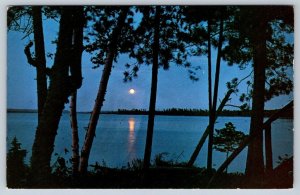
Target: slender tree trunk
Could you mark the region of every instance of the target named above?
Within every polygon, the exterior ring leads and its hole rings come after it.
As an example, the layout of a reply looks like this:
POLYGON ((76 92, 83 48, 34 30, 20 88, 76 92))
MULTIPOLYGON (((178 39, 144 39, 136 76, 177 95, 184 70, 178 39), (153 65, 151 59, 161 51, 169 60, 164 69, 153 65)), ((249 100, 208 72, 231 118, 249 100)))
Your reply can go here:
POLYGON ((73 27, 72 46, 72 57, 70 60, 70 67, 72 90, 75 91, 81 87, 82 83, 82 64, 81 64, 83 48, 83 30, 85 21, 84 14, 83 6, 78 6, 80 7, 75 7, 74 12, 74 17, 76 20, 74 18, 73 23, 73 27))
POLYGON ((212 68, 211 61, 211 36, 210 38, 211 34, 211 21, 212 20, 208 19, 208 25, 207 23, 208 27, 207 26, 208 30, 208 92, 209 108, 209 117, 211 116, 210 113, 211 113, 212 105, 212 87, 211 70, 211 66, 212 68))
MULTIPOLYGON (((209 134, 210 130, 209 124, 205 130, 196 147, 188 163, 188 166, 193 166, 194 162, 195 164, 196 159, 199 154, 200 150, 201 152, 202 147, 205 142, 205 141, 209 134)), ((214 122, 213 120, 214 124, 216 120, 222 111, 225 105, 228 101, 230 97, 233 92, 233 90, 229 90, 226 94, 222 101, 221 102, 218 108, 216 116, 214 122)))
POLYGON ((265 128, 265 147, 266 163, 266 172, 267 174, 272 172, 273 170, 273 162, 272 145, 272 139, 271 128, 271 124, 269 125, 265 128))
POLYGON ((37 88, 38 110, 38 121, 40 121, 41 116, 46 99, 47 95, 47 87, 46 68, 45 49, 44 45, 44 41, 43 26, 42 21, 41 6, 33 6, 32 8, 33 24, 34 35, 35 49, 35 59, 37 74, 37 88))
MULTIPOLYGON (((59 122, 64 108, 64 105, 70 93, 70 83, 68 75, 70 60, 73 56, 71 55, 73 27, 72 23, 73 17, 73 7, 63 7, 62 10, 59 31, 57 50, 50 80, 50 84, 44 108, 36 132, 34 143, 32 149, 31 165, 33 182, 41 187, 48 184, 46 178, 48 177, 51 171, 50 165, 51 157, 54 147, 55 135, 56 137, 59 122)), ((77 18, 73 19, 77 21, 77 18)))
MULTIPOLYGON (((263 146, 263 134, 262 127, 263 129, 264 107, 265 81, 266 52, 266 28, 267 24, 264 18, 260 17, 261 20, 254 24, 255 26, 253 31, 258 32, 253 38, 253 56, 254 76, 253 97, 251 117, 250 132, 250 136, 254 137, 253 141, 249 144, 248 149, 247 161, 246 166, 246 174, 250 181, 255 186, 260 184, 264 174, 263 146)), ((262 15, 263 11, 264 10, 260 10, 262 15)))
POLYGON ((158 76, 158 72, 159 50, 159 36, 160 10, 160 6, 156 6, 156 12, 154 24, 154 31, 153 52, 153 60, 152 73, 151 90, 149 108, 148 120, 147 133, 145 149, 144 158, 144 162, 143 167, 144 169, 148 169, 150 165, 151 154, 154 124, 155 112, 156 100, 158 76))
POLYGON ((97 95, 92 113, 90 119, 87 132, 86 133, 84 144, 81 151, 80 163, 80 167, 79 171, 84 174, 87 171, 88 161, 93 141, 95 134, 96 128, 103 103, 105 99, 105 96, 110 75, 113 63, 113 61, 117 51, 116 48, 117 48, 118 40, 121 34, 121 31, 125 23, 125 19, 126 19, 129 8, 125 7, 121 12, 118 19, 118 22, 115 28, 112 33, 110 43, 108 47, 108 50, 104 67, 97 95))
POLYGON ((72 168, 73 176, 77 176, 78 175, 79 165, 79 157, 80 159, 79 152, 79 141, 78 130, 76 104, 77 97, 77 93, 76 91, 71 94, 70 103, 70 120, 72 131, 72 153, 73 151, 72 158, 72 168))
POLYGON ((77 113, 77 89, 81 87, 82 81, 82 72, 81 63, 83 47, 83 37, 84 17, 83 8, 79 6, 76 10, 75 14, 78 19, 73 21, 73 34, 72 41, 73 49, 72 53, 73 57, 70 67, 71 76, 72 90, 74 90, 71 95, 70 102, 70 119, 72 131, 72 153, 73 151, 72 160, 72 166, 73 176, 77 177, 79 169, 79 158, 80 160, 79 151, 79 138, 78 134, 77 113))
POLYGON ((216 107, 218 94, 219 76, 220 72, 221 54, 222 50, 223 32, 223 20, 221 17, 220 24, 219 39, 218 48, 218 52, 216 64, 215 82, 214 85, 214 92, 212 108, 209 119, 210 121, 210 125, 209 123, 210 129, 208 143, 208 150, 207 163, 207 167, 208 171, 211 171, 212 169, 212 158, 213 144, 214 126, 216 114, 216 107))
MULTIPOLYGON (((210 132, 213 131, 211 128, 212 123, 215 123, 215 121, 212 116, 213 116, 212 105, 212 89, 211 66, 212 68, 211 59, 211 25, 211 21, 212 20, 208 19, 208 56, 208 93, 209 107, 208 111, 209 117, 209 127, 208 125, 209 131, 206 133, 208 133, 205 137, 204 142, 208 134, 209 136, 210 134, 210 132)), ((207 153, 209 154, 207 158, 207 168, 210 169, 208 165, 208 164, 212 162, 209 161, 212 161, 212 154, 207 153)), ((208 153, 211 149, 209 145, 208 153)), ((194 154, 192 155, 198 155, 199 152, 194 154)), ((194 157, 194 161, 196 160, 196 156, 194 157)))

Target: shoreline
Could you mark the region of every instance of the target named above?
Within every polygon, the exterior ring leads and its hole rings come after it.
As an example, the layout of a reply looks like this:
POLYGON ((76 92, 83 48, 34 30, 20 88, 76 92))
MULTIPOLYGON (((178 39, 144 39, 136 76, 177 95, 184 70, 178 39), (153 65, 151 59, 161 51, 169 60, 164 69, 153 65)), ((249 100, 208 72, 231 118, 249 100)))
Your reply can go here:
MULTIPOLYGON (((205 111, 201 113, 200 114, 192 111, 183 113, 181 112, 174 112, 172 113, 164 111, 156 111, 155 115, 160 116, 210 116, 205 111)), ((148 111, 127 110, 125 111, 102 111, 101 114, 120 115, 143 115, 147 116, 148 115, 148 111)), ((226 110, 218 116, 227 117, 251 117, 250 113, 252 112, 250 111, 230 111, 226 110)), ((7 113, 37 113, 37 110, 31 109, 7 109, 7 113)), ((279 117, 279 118, 288 119, 294 119, 293 113, 287 113, 287 115, 279 117)), ((278 110, 266 110, 265 117, 270 117, 273 113, 277 111, 278 110)), ((80 111, 76 113, 79 114, 91 114, 91 112, 81 111, 80 111)), ((64 109, 63 113, 69 113, 69 111, 64 109)))

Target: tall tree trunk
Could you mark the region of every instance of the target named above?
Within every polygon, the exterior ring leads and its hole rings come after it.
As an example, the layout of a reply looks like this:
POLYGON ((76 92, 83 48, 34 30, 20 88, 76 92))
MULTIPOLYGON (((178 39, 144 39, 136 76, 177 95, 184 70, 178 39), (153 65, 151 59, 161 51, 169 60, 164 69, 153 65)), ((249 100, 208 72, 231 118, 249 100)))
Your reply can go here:
POLYGON ((210 117, 210 113, 212 108, 212 87, 211 70, 211 66, 212 68, 211 61, 211 21, 209 18, 208 20, 207 28, 208 32, 208 92, 209 108, 209 115, 210 117))
POLYGON ((272 145, 272 138, 271 129, 271 125, 270 125, 265 128, 264 136, 265 138, 265 147, 266 163, 266 174, 268 174, 272 172, 273 170, 273 162, 272 145))
POLYGON ((83 46, 83 30, 85 21, 83 7, 84 6, 74 7, 73 33, 72 38, 72 57, 70 60, 70 69, 72 90, 75 91, 75 90, 80 88, 82 84, 82 67, 81 62, 82 58, 83 46))
POLYGON ((79 168, 79 138, 78 134, 77 113, 77 89, 81 87, 82 81, 82 72, 81 63, 83 47, 83 36, 84 18, 83 7, 79 7, 75 11, 74 16, 79 19, 73 21, 73 33, 72 42, 73 48, 72 52, 73 58, 70 67, 71 76, 72 90, 74 90, 71 95, 70 102, 70 119, 72 131, 72 153, 73 151, 72 160, 72 168, 73 176, 77 177, 79 168))
POLYGON ((208 143, 208 149, 207 164, 207 168, 209 171, 212 170, 212 160, 213 142, 214 128, 216 113, 216 108, 218 93, 219 78, 220 72, 221 54, 222 50, 223 32, 223 18, 221 18, 220 23, 219 38, 218 47, 218 51, 216 65, 215 79, 214 86, 214 92, 212 108, 210 113, 209 122, 210 129, 208 143))
MULTIPOLYGON (((63 7, 62 10, 59 31, 58 41, 54 64, 52 68, 52 74, 50 80, 50 84, 44 108, 36 132, 34 143, 32 149, 31 165, 33 177, 32 176, 33 182, 40 186, 47 185, 47 180, 46 179, 49 175, 51 171, 50 165, 51 157, 54 147, 55 135, 56 137, 59 122, 64 108, 64 105, 70 93, 70 83, 68 75, 70 60, 74 57, 71 55, 73 27, 72 22, 73 18, 73 7, 63 7)), ((77 18, 73 19, 77 21, 77 18)))
MULTIPOLYGON (((209 106, 208 110, 209 118, 209 124, 208 126, 209 130, 206 135, 203 136, 203 138, 206 138, 202 141, 205 141, 208 134, 209 136, 213 130, 211 127, 212 123, 215 123, 215 120, 213 118, 213 112, 215 111, 212 111, 212 85, 211 70, 212 66, 211 61, 211 21, 212 20, 208 19, 208 25, 207 23, 208 33, 208 94, 209 106)), ((210 145, 208 147, 207 166, 208 170, 212 168, 208 165, 212 163, 212 153, 210 154, 210 148, 212 150, 212 146, 210 147, 210 145)), ((197 156, 199 152, 198 152, 196 153, 194 152, 192 156, 194 158, 191 160, 195 161, 197 156)), ((200 151, 201 148, 199 148, 199 151, 200 151)), ((190 164, 192 163, 194 162, 190 162, 190 164)), ((210 140, 209 143, 210 144, 210 140)), ((197 147, 196 148, 197 150, 197 147)))
POLYGON ((37 88, 38 110, 38 121, 40 121, 41 116, 46 99, 47 95, 47 87, 46 68, 45 49, 44 45, 44 41, 43 26, 42 21, 41 6, 33 6, 32 8, 33 24, 34 35, 35 49, 35 61, 37 73, 37 88))
POLYGON ((110 39, 110 43, 108 47, 108 50, 104 67, 101 78, 97 95, 92 113, 90 119, 87 132, 86 133, 84 144, 81 151, 80 166, 79 171, 84 174, 87 171, 88 161, 93 141, 95 134, 96 128, 103 103, 105 99, 105 96, 110 75, 114 58, 116 54, 118 41, 119 38, 126 19, 129 8, 128 7, 124 7, 119 16, 117 24, 111 35, 110 39))
MULTIPOLYGON (((254 137, 253 141, 249 144, 248 149, 247 161, 246 166, 246 174, 251 182, 255 186, 260 183, 264 173, 263 147, 263 134, 262 127, 263 129, 264 107, 265 81, 266 54, 266 29, 267 23, 264 17, 261 17, 256 22, 254 28, 254 32, 257 32, 255 36, 253 36, 253 56, 254 76, 253 97, 251 117, 250 132, 250 136, 254 137)), ((263 16, 263 9, 260 9, 259 15, 263 16)))
POLYGON ((148 169, 150 165, 151 154, 154 124, 155 111, 156 101, 158 74, 159 48, 159 41, 160 11, 160 6, 156 6, 156 12, 154 24, 154 31, 153 52, 153 58, 152 73, 151 90, 149 108, 148 120, 147 133, 145 149, 144 158, 143 169, 148 169))

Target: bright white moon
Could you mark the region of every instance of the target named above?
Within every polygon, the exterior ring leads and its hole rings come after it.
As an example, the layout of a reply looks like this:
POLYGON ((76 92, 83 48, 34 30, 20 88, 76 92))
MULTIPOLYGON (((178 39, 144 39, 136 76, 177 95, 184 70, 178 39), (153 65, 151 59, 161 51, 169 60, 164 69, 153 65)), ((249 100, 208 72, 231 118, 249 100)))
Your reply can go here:
POLYGON ((134 89, 130 89, 129 92, 131 94, 135 94, 135 90, 134 89))

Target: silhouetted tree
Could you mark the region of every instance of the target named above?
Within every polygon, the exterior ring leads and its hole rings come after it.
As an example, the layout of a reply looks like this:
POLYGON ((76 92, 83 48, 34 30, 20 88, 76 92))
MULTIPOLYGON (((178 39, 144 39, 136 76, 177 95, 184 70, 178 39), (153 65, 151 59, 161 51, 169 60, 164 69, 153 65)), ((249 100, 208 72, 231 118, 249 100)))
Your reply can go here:
MULTIPOLYGON (((212 154, 213 150, 212 145, 214 126, 216 115, 217 102, 220 68, 222 54, 221 54, 223 43, 224 20, 226 19, 227 15, 226 11, 227 7, 225 6, 198 6, 194 7, 187 7, 187 10, 185 12, 188 21, 197 24, 204 21, 207 22, 207 27, 206 36, 204 36, 207 40, 207 46, 208 68, 208 84, 209 116, 209 127, 210 129, 208 143, 207 168, 208 170, 212 170, 212 154), (211 66, 211 38, 213 33, 217 33, 218 35, 218 41, 214 41, 217 48, 217 54, 216 67, 214 87, 213 97, 212 95, 211 66), (212 32, 212 23, 218 24, 214 26, 220 26, 218 31, 215 27, 214 32, 212 32)), ((198 145, 190 161, 190 165, 197 155, 198 148, 199 150, 199 145, 198 145)), ((200 51, 197 53, 203 54, 200 47, 200 51)), ((197 43, 198 39, 191 41, 197 43)), ((205 42, 202 39, 201 42, 205 42)))
POLYGON ((75 51, 72 41, 74 30, 74 21, 79 21, 83 20, 83 7, 61 7, 61 15, 57 48, 53 67, 51 69, 50 84, 44 108, 36 132, 34 143, 32 149, 31 165, 33 182, 41 186, 46 185, 47 180, 46 179, 49 175, 51 171, 50 164, 51 157, 54 147, 54 142, 57 132, 59 122, 65 104, 70 93, 81 86, 81 78, 74 78, 72 75, 80 75, 78 67, 72 64, 75 59, 81 58, 81 51, 75 51), (69 70, 72 74, 69 78, 69 70))
MULTIPOLYGON (((223 110, 227 103, 230 99, 232 93, 237 93, 238 91, 238 87, 240 83, 252 75, 252 73, 251 73, 239 81, 235 77, 231 82, 227 82, 227 86, 228 90, 226 94, 219 105, 215 116, 214 123, 221 114, 230 116, 237 116, 242 115, 242 113, 247 116, 247 111, 246 114, 244 110, 239 112, 235 111, 233 111, 223 110)), ((188 166, 192 166, 194 163, 198 155, 201 150, 204 143, 209 134, 210 127, 208 125, 205 130, 196 147, 188 162, 188 166)))
POLYGON ((77 176, 79 168, 79 138, 78 134, 77 113, 77 90, 82 84, 82 69, 81 60, 83 48, 83 32, 85 21, 84 15, 83 8, 78 8, 76 15, 78 17, 75 21, 75 16, 73 21, 72 50, 72 55, 73 55, 70 67, 72 86, 73 84, 70 100, 70 116, 72 132, 72 149, 73 153, 72 158, 72 168, 73 176, 77 176))
MULTIPOLYGON (((233 151, 230 155, 223 163, 218 169, 216 173, 214 175, 210 180, 208 184, 209 187, 215 180, 230 164, 243 150, 244 149, 251 143, 254 137, 252 136, 246 136, 246 137, 240 144, 238 148, 233 151)), ((273 113, 265 123, 264 122, 263 128, 267 128, 268 127, 276 120, 280 117, 285 115, 285 113, 288 113, 292 111, 293 109, 293 101, 290 102, 282 108, 273 113)), ((260 185, 253 186, 253 183, 247 183, 248 187, 256 187, 260 185)))
MULTIPOLYGON (((185 40, 184 32, 189 30, 184 28, 182 11, 180 6, 145 6, 136 8, 144 15, 138 27, 134 32, 134 36, 135 48, 129 53, 129 57, 136 59, 136 63, 132 68, 132 72, 124 71, 125 81, 132 80, 132 77, 136 77, 141 64, 152 65, 152 74, 150 98, 148 118, 147 134, 144 157, 144 169, 147 169, 150 165, 151 154, 153 134, 155 113, 155 109, 158 77, 158 71, 159 67, 163 67, 164 70, 168 69, 171 63, 179 65, 183 65, 188 68, 191 64, 185 60, 187 60, 188 53, 185 48, 190 46, 185 40)), ((127 67, 132 67, 128 63, 127 67)))
POLYGON ((229 43, 226 47, 224 56, 231 64, 236 63, 243 65, 252 60, 254 73, 253 88, 250 92, 252 99, 252 106, 250 130, 250 134, 253 138, 248 148, 248 152, 246 170, 246 174, 254 184, 260 184, 264 172, 263 149, 263 134, 262 127, 264 115, 264 101, 281 94, 288 94, 292 89, 292 82, 286 72, 288 68, 292 66, 293 52, 293 45, 285 41, 287 34, 293 30, 293 12, 292 7, 284 6, 254 6, 246 7, 240 6, 237 10, 235 17, 236 22, 232 29, 236 29, 237 36, 229 36, 229 43), (267 82, 268 87, 264 86, 267 82))
POLYGON ((266 33, 267 21, 265 20, 264 11, 262 8, 259 8, 256 13, 250 14, 253 19, 259 15, 257 19, 258 23, 254 25, 252 30, 255 32, 261 32, 254 36, 253 37, 253 63, 254 75, 253 96, 251 117, 250 130, 250 136, 256 136, 252 142, 248 147, 248 152, 246 170, 246 174, 251 177, 255 175, 254 180, 261 180, 264 172, 263 147, 262 148, 263 140, 263 135, 262 130, 264 115, 264 98, 265 86, 264 84, 266 79, 265 75, 266 59, 266 33))
MULTIPOLYGON (((47 79, 46 75, 51 76, 51 69, 46 67, 46 63, 45 54, 43 30, 42 18, 42 14, 49 19, 50 18, 58 18, 60 15, 60 7, 34 6, 18 6, 14 7, 11 7, 8 12, 9 17, 8 20, 9 29, 20 31, 24 31, 28 37, 33 30, 35 50, 35 54, 33 57, 30 50, 34 43, 29 41, 24 50, 28 63, 37 68, 37 81, 38 103, 38 122, 40 119, 47 95, 47 79), (25 24, 21 23, 24 18, 28 22, 25 24), (22 27, 26 25, 26 28, 22 27)), ((81 63, 81 55, 83 48, 82 44, 83 34, 83 27, 84 19, 74 21, 74 31, 72 37, 72 48, 70 48, 70 52, 73 56, 70 60, 70 71, 71 73, 70 82, 72 90, 80 87, 82 82, 81 63)), ((74 154, 73 161, 75 167, 79 165, 77 162, 79 157, 78 152, 78 138, 76 112, 76 89, 72 94, 70 106, 71 112, 71 124, 73 131, 73 150, 74 154)), ((75 174, 76 169, 73 166, 75 174)))
POLYGON ((209 124, 210 130, 208 142, 208 150, 207 165, 207 169, 210 170, 212 169, 212 149, 213 143, 214 125, 215 123, 214 122, 216 115, 216 110, 218 94, 218 89, 220 72, 221 58, 222 45, 223 37, 223 24, 224 20, 222 10, 220 13, 220 28, 219 32, 218 51, 216 65, 215 79, 214 86, 214 92, 212 106, 210 114, 210 122, 209 124))
POLYGON ((150 166, 151 153, 152 145, 153 134, 154 124, 154 120, 156 103, 157 85, 157 81, 159 64, 159 48, 160 50, 159 41, 160 37, 159 33, 160 29, 160 23, 161 17, 160 19, 161 13, 160 6, 156 6, 155 10, 154 29, 154 35, 152 48, 153 56, 152 74, 151 83, 150 101, 149 105, 148 124, 147 129, 147 133, 145 149, 143 165, 143 168, 146 169, 150 166))
MULTIPOLYGON (((216 129, 216 133, 214 134, 213 147, 215 150, 226 153, 226 160, 228 157, 229 153, 234 151, 245 138, 246 137, 244 133, 240 131, 237 131, 235 126, 230 122, 226 123, 224 128, 217 130, 219 129, 216 129)), ((227 169, 226 167, 226 171, 227 173, 227 169)))
POLYGON ((93 62, 99 65, 104 64, 104 66, 98 91, 93 110, 90 119, 83 146, 81 152, 80 162, 80 166, 79 171, 84 174, 87 171, 88 161, 98 121, 101 109, 104 101, 108 83, 110 75, 112 68, 113 62, 120 52, 119 47, 120 38, 123 30, 130 7, 121 7, 116 9, 114 8, 107 8, 104 13, 108 12, 108 14, 113 14, 117 13, 118 17, 112 20, 104 15, 101 21, 94 26, 101 32, 105 30, 106 35, 99 34, 101 41, 106 41, 107 46, 104 44, 100 45, 96 42, 97 43, 89 45, 88 51, 92 51, 96 50, 100 47, 106 47, 100 51, 95 58, 92 58, 93 62))

